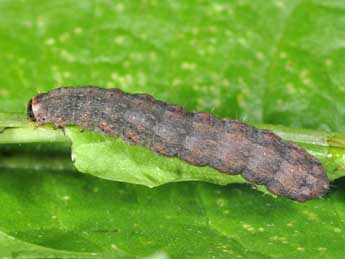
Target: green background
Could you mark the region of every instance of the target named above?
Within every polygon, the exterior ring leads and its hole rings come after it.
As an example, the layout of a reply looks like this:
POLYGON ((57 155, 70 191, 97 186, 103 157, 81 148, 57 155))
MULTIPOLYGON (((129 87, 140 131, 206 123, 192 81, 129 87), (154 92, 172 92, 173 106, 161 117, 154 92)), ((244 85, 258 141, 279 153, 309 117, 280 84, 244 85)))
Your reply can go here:
MULTIPOLYGON (((256 123, 268 123, 330 131, 345 131, 345 109, 343 103, 345 95, 345 4, 343 0, 319 0, 153 1, 37 1, 22 1, 0 0, 0 112, 24 112, 28 101, 32 95, 63 85, 97 85, 105 87, 117 87, 129 92, 146 92, 159 99, 179 104, 190 110, 202 110, 226 118, 235 118, 256 123)), ((0 173, 0 256, 13 258, 47 258, 54 255, 64 258, 116 258, 121 257, 186 258, 341 258, 345 256, 344 248, 345 236, 344 178, 333 182, 330 192, 324 199, 301 203, 265 195, 244 184, 235 184, 224 186, 192 182, 168 184, 151 189, 141 186, 109 181, 67 170, 2 169, 0 173)))

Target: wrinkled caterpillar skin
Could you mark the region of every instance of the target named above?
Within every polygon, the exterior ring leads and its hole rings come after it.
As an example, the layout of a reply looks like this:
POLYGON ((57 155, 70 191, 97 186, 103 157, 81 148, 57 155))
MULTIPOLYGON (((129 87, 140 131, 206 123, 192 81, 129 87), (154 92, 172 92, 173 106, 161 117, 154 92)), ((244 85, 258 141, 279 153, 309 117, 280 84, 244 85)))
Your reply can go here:
POLYGON ((203 112, 187 112, 181 107, 159 101, 148 95, 140 94, 128 94, 116 89, 106 89, 90 86, 77 88, 69 87, 58 88, 47 93, 35 96, 29 101, 28 112, 30 118, 40 124, 53 123, 58 127, 63 127, 67 125, 78 125, 83 129, 96 131, 102 134, 112 136, 119 136, 130 144, 141 145, 160 155, 171 157, 175 156, 195 166, 209 166, 227 174, 240 174, 251 183, 264 185, 274 194, 284 196, 298 201, 302 201, 320 197, 328 191, 329 181, 321 163, 302 148, 290 142, 283 142, 281 138, 270 131, 258 129, 235 120, 223 120, 203 112))

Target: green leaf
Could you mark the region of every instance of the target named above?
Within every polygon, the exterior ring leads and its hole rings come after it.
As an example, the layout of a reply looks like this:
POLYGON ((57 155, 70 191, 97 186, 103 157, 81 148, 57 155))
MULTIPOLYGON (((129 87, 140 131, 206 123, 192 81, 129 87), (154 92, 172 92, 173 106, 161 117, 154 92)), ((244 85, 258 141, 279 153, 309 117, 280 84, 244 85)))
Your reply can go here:
POLYGON ((199 180, 224 185, 231 183, 240 183, 246 181, 239 175, 233 176, 220 173, 217 170, 206 167, 196 167, 188 164, 176 158, 170 158, 158 156, 151 151, 144 147, 138 146, 131 146, 119 138, 101 136, 97 133, 93 132, 83 132, 81 135, 79 127, 67 127, 66 132, 67 136, 71 138, 72 144, 72 159, 76 167, 79 171, 91 174, 106 179, 144 185, 150 187, 154 187, 171 182, 199 180))
MULTIPOLYGON (((345 7, 343 0, 220 1, 130 1, 116 2, 100 0, 94 1, 19 1, 5 0, 0 2, 0 112, 25 112, 27 103, 32 95, 63 85, 97 85, 107 87, 118 87, 126 91, 148 93, 162 100, 179 104, 190 110, 207 111, 224 118, 236 118, 256 123, 266 123, 336 132, 344 131, 345 119, 344 99, 345 85, 345 33, 343 22, 345 7)), ((274 198, 252 189, 247 184, 232 184, 225 186, 194 182, 169 184, 153 188, 104 180, 70 170, 68 153, 60 154, 48 169, 44 161, 55 156, 58 148, 51 144, 43 153, 29 152, 35 148, 5 146, 9 151, 1 151, 1 159, 7 160, 10 151, 12 161, 1 167, 0 180, 0 231, 14 237, 11 253, 3 254, 7 257, 18 258, 24 241, 33 249, 32 257, 40 255, 41 249, 46 248, 43 258, 63 256, 52 249, 75 253, 96 253, 98 258, 140 257, 160 255, 175 258, 340 258, 344 257, 344 182, 342 178, 333 182, 331 192, 323 199, 300 204, 283 198, 274 198), (40 166, 35 171, 34 162, 40 166), (61 170, 54 169, 61 163, 61 170)), ((141 162, 145 157, 140 148, 129 148, 116 141, 102 148, 124 149, 129 156, 118 162, 137 172, 135 161, 141 162)), ((79 144, 75 151, 85 148, 83 136, 99 141, 108 141, 91 134, 78 134, 72 129, 67 132, 79 144)), ((172 180, 177 180, 176 169, 184 166, 175 161, 166 165, 161 165, 156 173, 169 172, 172 180)), ((90 157, 92 153, 83 152, 77 156, 76 165, 80 166, 78 156, 90 157)), ((337 167, 342 157, 337 157, 330 167, 337 167)), ((7 239, 0 238, 0 248, 6 247, 7 239)), ((158 184, 159 180, 145 179, 151 184, 158 184)), ((193 175, 200 172, 194 168, 188 168, 193 175)), ((65 138, 57 132, 56 138, 65 138)))

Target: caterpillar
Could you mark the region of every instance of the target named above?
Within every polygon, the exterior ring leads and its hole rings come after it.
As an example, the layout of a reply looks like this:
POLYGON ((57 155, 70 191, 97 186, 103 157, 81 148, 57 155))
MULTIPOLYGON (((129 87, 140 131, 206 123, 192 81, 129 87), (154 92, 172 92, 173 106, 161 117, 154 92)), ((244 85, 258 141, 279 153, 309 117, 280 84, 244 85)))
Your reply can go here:
POLYGON ((77 125, 82 129, 95 131, 110 136, 120 137, 130 144, 145 146, 158 155, 170 157, 177 157, 194 166, 208 166, 226 174, 240 174, 251 183, 265 186, 271 193, 299 201, 303 201, 323 196, 329 188, 329 181, 324 169, 320 162, 301 147, 291 142, 285 142, 278 136, 269 130, 259 129, 236 120, 229 120, 221 119, 204 112, 189 112, 177 105, 165 103, 145 94, 128 94, 118 89, 105 89, 93 86, 63 87, 32 97, 29 102, 27 111, 29 118, 39 124, 53 123, 58 127, 63 127, 69 125, 77 125))

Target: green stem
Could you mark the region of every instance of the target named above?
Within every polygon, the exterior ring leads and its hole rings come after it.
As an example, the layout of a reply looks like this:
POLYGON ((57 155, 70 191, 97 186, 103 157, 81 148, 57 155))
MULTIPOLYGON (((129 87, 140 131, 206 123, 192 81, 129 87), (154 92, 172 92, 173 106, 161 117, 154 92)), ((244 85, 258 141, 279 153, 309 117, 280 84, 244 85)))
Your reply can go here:
POLYGON ((328 147, 336 147, 345 148, 345 134, 341 133, 332 133, 306 129, 294 129, 278 125, 260 124, 256 124, 257 127, 271 130, 281 137, 283 139, 287 141, 291 141, 299 143, 314 145, 328 147))
MULTIPOLYGON (((38 126, 33 122, 29 121, 25 114, 11 113, 0 113, 0 128, 3 130, 0 138, 0 144, 13 143, 23 143, 46 142, 69 142, 68 138, 66 137, 61 129, 56 130, 51 126, 38 126)), ((278 125, 260 124, 254 124, 257 128, 269 129, 287 141, 293 141, 301 144, 305 144, 326 147, 334 147, 345 148, 345 134, 341 133, 334 133, 324 132, 306 129, 295 129, 278 125)))
MULTIPOLYGON (((326 167, 332 172, 345 170, 345 134, 324 132, 304 129, 295 129, 282 126, 262 124, 256 124, 255 126, 259 128, 269 129, 287 141, 293 141, 305 147, 307 151, 314 155, 323 162, 326 167)), ((29 121, 25 115, 12 113, 0 113, 0 130, 2 127, 2 132, 0 135, 0 144, 27 143, 57 142, 61 143, 70 144, 70 140, 61 129, 54 129, 51 125, 43 126, 38 126, 34 123, 29 121)))
POLYGON ((9 128, 20 127, 35 126, 35 123, 28 120, 26 115, 21 113, 0 113, 0 128, 9 128))
POLYGON ((31 127, 25 128, 7 128, 3 129, 0 135, 0 144, 28 143, 56 142, 70 142, 69 138, 66 137, 61 129, 56 130, 51 127, 37 127, 39 128, 31 127))
POLYGON ((43 126, 38 126, 33 122, 29 121, 25 114, 9 113, 0 113, 0 127, 2 130, 0 136, 0 144, 28 143, 47 142, 70 142, 70 140, 66 137, 61 129, 55 130, 51 125, 43 126))

